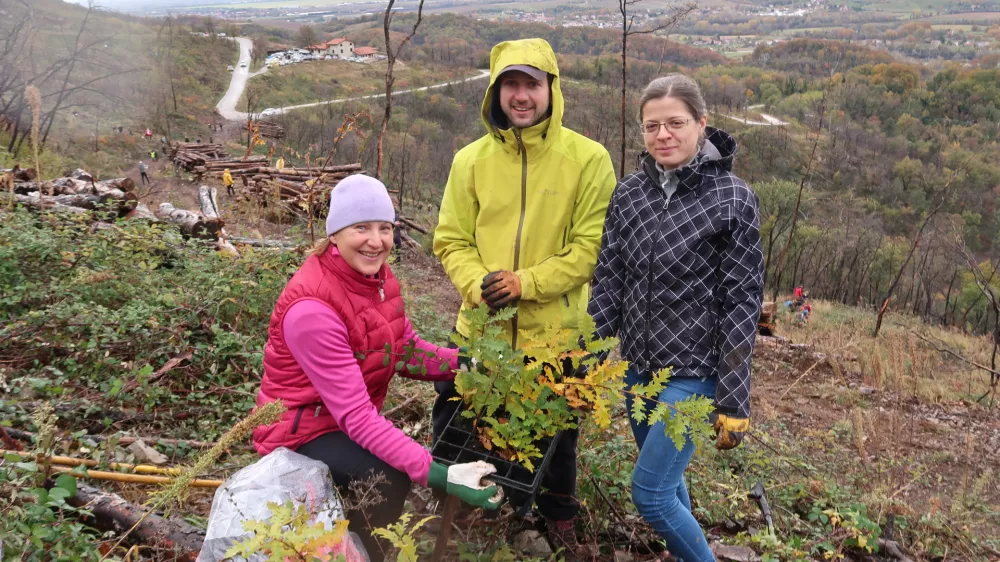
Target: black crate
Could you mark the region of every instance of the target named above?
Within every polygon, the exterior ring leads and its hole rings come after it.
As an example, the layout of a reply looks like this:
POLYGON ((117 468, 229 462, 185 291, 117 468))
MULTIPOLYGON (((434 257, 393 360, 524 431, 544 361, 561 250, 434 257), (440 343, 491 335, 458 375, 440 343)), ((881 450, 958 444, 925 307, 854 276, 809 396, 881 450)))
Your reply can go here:
POLYGON ((517 461, 509 461, 484 448, 478 439, 471 419, 462 417, 463 408, 457 408, 445 430, 431 450, 432 457, 437 462, 446 466, 483 460, 496 466, 497 472, 484 478, 503 487, 515 509, 523 513, 529 508, 542 480, 543 475, 553 456, 560 435, 538 441, 536 445, 543 455, 541 459, 535 463, 535 471, 530 471, 517 461))

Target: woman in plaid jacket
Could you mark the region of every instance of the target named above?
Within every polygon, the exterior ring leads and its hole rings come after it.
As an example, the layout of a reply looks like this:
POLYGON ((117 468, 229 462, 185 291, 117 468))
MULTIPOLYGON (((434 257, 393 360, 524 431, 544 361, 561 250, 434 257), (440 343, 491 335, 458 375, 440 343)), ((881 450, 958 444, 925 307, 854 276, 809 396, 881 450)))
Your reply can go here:
MULTIPOLYGON (((639 115, 646 151, 640 155, 638 170, 619 181, 609 207, 588 310, 596 322, 598 337, 619 336, 623 356, 631 364, 626 379, 627 387, 650 380, 651 373, 670 366, 673 375, 658 401, 671 404, 695 395, 714 399, 712 422, 718 432, 717 448, 726 449, 737 446, 750 423, 750 363, 763 291, 763 258, 759 233, 758 198, 745 182, 730 172, 737 145, 729 133, 707 126, 707 109, 698 85, 685 75, 673 74, 652 81, 642 93, 639 115)), ((669 551, 685 562, 715 561, 701 528, 692 515, 683 473, 695 450, 690 438, 680 451, 664 433, 663 424, 631 423, 640 452, 633 475, 632 496, 639 512, 665 540, 669 551)))

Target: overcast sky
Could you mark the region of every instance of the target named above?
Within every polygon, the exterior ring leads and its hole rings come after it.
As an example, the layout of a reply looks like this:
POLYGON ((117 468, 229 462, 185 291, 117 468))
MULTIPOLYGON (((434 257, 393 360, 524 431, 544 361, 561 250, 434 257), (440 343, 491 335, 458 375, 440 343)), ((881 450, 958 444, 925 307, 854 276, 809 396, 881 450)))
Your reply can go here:
MULTIPOLYGON (((153 8, 187 5, 198 3, 193 0, 97 0, 97 5, 105 8, 121 10, 139 10, 153 8)), ((86 6, 89 0, 63 0, 65 1, 86 6)))

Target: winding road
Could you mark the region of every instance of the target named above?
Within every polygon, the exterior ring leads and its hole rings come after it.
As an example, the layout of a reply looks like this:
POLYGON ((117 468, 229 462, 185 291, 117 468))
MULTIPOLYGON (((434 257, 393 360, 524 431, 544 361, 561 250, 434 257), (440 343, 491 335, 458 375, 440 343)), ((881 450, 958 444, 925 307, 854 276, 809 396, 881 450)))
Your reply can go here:
POLYGON ((239 59, 233 70, 230 85, 226 93, 216 106, 217 111, 226 120, 246 120, 246 113, 237 111, 236 107, 242 95, 249 78, 267 72, 267 66, 255 73, 250 73, 251 53, 252 43, 251 39, 244 37, 238 37, 233 39, 238 42, 240 50, 239 59), (241 66, 246 63, 246 67, 241 66))
MULTIPOLYGON (((240 49, 239 61, 235 66, 228 91, 216 106, 217 111, 224 119, 234 121, 244 121, 249 117, 246 112, 239 111, 235 108, 243 94, 248 79, 268 71, 267 65, 258 72, 250 73, 250 69, 252 41, 245 37, 233 38, 238 42, 240 49), (245 62, 247 67, 240 66, 245 62)), ((263 116, 283 114, 295 110, 326 105, 340 104, 352 101, 383 98, 385 94, 380 93, 361 96, 349 97, 317 102, 274 108, 268 108, 259 113, 263 116)), ((458 79, 423 87, 394 91, 393 96, 414 92, 433 90, 455 84, 488 78, 491 73, 487 70, 480 70, 480 74, 462 79, 458 79)), ((784 126, 789 124, 776 117, 761 113, 762 121, 749 120, 731 115, 719 114, 719 115, 748 125, 759 126, 784 126)))
MULTIPOLYGON (((239 66, 245 61, 249 67, 252 42, 249 38, 239 37, 234 39, 239 43, 240 49, 239 63, 235 66, 228 91, 216 106, 218 112, 225 120, 244 121, 248 118, 248 114, 237 110, 236 106, 242 95, 248 79, 268 71, 266 66, 256 73, 249 72, 249 68, 243 68, 239 66)), ((259 115, 272 115, 283 114, 293 110, 325 105, 340 104, 356 100, 375 99, 385 97, 384 93, 350 97, 311 103, 275 108, 268 108, 262 111, 259 115)), ((490 70, 480 70, 480 74, 462 79, 458 79, 423 87, 394 91, 393 96, 414 92, 431 90, 445 87, 449 85, 489 78, 490 70)))
MULTIPOLYGON (((749 125, 762 126, 785 126, 790 124, 774 116, 762 113, 759 114, 764 121, 759 121, 749 120, 731 115, 719 114, 720 116, 749 125)), ((754 109, 764 107, 763 103, 753 106, 749 106, 748 109, 754 109)))

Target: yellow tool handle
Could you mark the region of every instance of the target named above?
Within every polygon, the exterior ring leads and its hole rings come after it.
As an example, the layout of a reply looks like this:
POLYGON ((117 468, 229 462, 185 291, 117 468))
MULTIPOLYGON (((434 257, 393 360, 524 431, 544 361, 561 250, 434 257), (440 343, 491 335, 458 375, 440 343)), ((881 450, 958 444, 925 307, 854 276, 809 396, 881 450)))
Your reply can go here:
MULTIPOLYGON (((170 477, 123 473, 90 470, 86 470, 84 474, 72 472, 74 469, 64 466, 54 465, 50 467, 54 472, 63 473, 68 473, 76 477, 81 478, 85 477, 93 479, 149 484, 168 484, 173 483, 175 479, 170 477)), ((191 486, 196 487, 217 488, 224 484, 222 480, 216 480, 196 479, 192 481, 191 486)))

